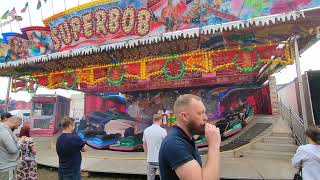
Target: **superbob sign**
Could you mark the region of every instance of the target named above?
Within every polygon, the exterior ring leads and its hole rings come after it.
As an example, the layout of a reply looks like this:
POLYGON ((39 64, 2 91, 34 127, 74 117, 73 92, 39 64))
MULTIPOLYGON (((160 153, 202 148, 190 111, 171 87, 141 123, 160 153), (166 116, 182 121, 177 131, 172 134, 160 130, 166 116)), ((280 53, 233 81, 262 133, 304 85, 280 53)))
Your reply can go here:
POLYGON ((149 10, 144 8, 140 9, 136 9, 132 6, 127 6, 122 10, 117 7, 112 7, 105 9, 100 8, 92 12, 87 12, 81 15, 77 15, 69 18, 58 24, 50 27, 51 31, 50 35, 55 49, 60 49, 64 46, 70 46, 74 41, 78 41, 81 37, 82 38, 90 39, 94 37, 101 37, 109 35, 111 36, 116 34, 120 35, 134 35, 143 36, 149 33, 150 29, 150 25, 152 14, 149 10))

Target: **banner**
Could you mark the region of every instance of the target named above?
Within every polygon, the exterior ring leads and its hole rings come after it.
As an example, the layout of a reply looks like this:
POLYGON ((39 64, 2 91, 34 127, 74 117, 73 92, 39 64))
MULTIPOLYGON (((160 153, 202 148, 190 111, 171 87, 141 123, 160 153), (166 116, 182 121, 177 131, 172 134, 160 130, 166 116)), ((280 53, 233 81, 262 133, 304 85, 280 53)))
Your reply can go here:
MULTIPOLYGON (((102 1, 94 1, 65 11, 57 14, 43 21, 47 27, 28 27, 21 30, 23 34, 11 33, 4 33, 2 42, 7 45, 0 45, 0 63, 4 63, 21 59, 65 51, 70 52, 81 48, 94 47, 111 44, 129 42, 129 40, 172 32, 236 21, 240 20, 244 22, 249 19, 261 16, 265 16, 277 13, 282 13, 320 6, 320 1, 314 0, 303 1, 299 0, 292 0, 288 1, 278 0, 269 1, 235 0, 162 0, 158 1, 150 0, 134 0, 128 1, 124 0, 120 1, 100 0, 102 1), (16 49, 23 47, 28 54, 15 53, 16 49), (35 32, 26 34, 29 30, 35 32), (22 37, 24 37, 20 40, 16 40, 22 37), (24 42, 23 46, 20 42, 24 42)), ((281 41, 282 34, 291 35, 296 33, 296 28, 306 36, 314 34, 314 25, 318 20, 312 19, 316 22, 299 22, 303 24, 286 24, 278 31, 269 32, 269 30, 263 26, 259 29, 265 31, 262 33, 253 31, 243 35, 233 34, 230 32, 216 33, 217 36, 202 38, 206 40, 200 47, 219 48, 225 43, 227 47, 238 43, 241 45, 249 45, 253 43, 261 44, 275 39, 281 41), (229 34, 226 39, 218 34, 229 34)), ((9 10, 1 17, 8 18, 9 10)))

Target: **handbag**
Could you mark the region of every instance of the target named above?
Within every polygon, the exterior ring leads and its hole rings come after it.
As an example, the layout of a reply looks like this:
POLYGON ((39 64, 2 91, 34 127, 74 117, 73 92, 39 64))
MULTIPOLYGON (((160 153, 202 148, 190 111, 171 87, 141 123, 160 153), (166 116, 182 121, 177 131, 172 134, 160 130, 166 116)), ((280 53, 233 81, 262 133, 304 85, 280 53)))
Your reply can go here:
POLYGON ((30 141, 26 141, 25 144, 24 153, 22 153, 22 160, 27 161, 34 161, 35 159, 34 155, 32 154, 30 145, 31 143, 30 141))
POLYGON ((293 180, 303 180, 302 175, 302 161, 301 164, 297 173, 295 173, 293 180))

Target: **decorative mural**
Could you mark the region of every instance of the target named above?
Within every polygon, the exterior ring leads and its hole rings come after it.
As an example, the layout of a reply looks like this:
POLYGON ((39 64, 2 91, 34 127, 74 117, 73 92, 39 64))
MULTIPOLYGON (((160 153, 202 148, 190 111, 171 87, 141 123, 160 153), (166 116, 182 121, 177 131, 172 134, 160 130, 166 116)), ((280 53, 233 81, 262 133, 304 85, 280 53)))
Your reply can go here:
MULTIPOLYGON (((264 16, 272 14, 281 13, 320 6, 320 1, 316 0, 272 0, 268 1, 262 0, 160 0, 126 0, 111 2, 108 0, 102 0, 89 3, 64 11, 44 20, 46 27, 30 27, 22 29, 22 34, 12 33, 4 33, 3 38, 0 43, 0 63, 6 62, 63 51, 68 51, 79 48, 102 45, 141 37, 194 28, 240 20, 245 20, 260 16, 264 16)), ((255 34, 248 33, 246 37, 254 38, 255 34)), ((240 38, 232 35, 227 40, 240 38)))
POLYGON ((21 59, 25 59, 29 57, 38 56, 47 54, 55 52, 53 45, 50 38, 49 29, 42 27, 30 27, 22 29, 23 34, 11 33, 6 33, 2 34, 5 41, 0 42, 0 56, 0 62, 6 62, 13 61, 21 59))
MULTIPOLYGON (((238 101, 240 100, 244 102, 250 101, 250 104, 257 110, 254 112, 258 112, 258 106, 265 106, 254 101, 258 98, 254 96, 259 96, 260 92, 258 87, 246 85, 247 86, 241 86, 219 87, 219 86, 208 88, 177 89, 170 90, 166 91, 162 91, 138 92, 128 93, 124 95, 127 97, 129 103, 127 113, 134 118, 138 118, 132 115, 139 114, 142 121, 148 124, 152 124, 152 116, 160 110, 166 110, 171 113, 173 113, 173 106, 176 99, 179 95, 184 94, 193 94, 199 96, 203 101, 205 105, 206 109, 206 113, 208 117, 209 121, 215 121, 219 120, 224 117, 229 110, 238 108, 238 101), (136 102, 139 108, 133 108, 129 107, 135 104, 136 102), (132 112, 134 109, 140 112, 132 112)), ((260 113, 270 113, 266 111, 267 112, 259 112, 260 113)))
POLYGON ((169 127, 176 125, 176 116, 173 111, 174 102, 179 95, 188 93, 201 97, 206 108, 206 113, 209 122, 213 123, 220 128, 221 137, 225 139, 241 131, 243 127, 250 123, 255 113, 263 114, 267 114, 271 113, 271 105, 270 101, 260 101, 265 97, 270 97, 263 92, 269 89, 268 85, 263 87, 256 86, 244 85, 240 86, 235 85, 228 87, 215 86, 206 88, 178 89, 150 91, 142 91, 127 93, 120 95, 112 95, 104 97, 94 96, 90 95, 86 97, 86 114, 80 121, 77 131, 81 138, 90 146, 97 149, 107 149, 125 151, 136 151, 141 148, 143 131, 152 124, 153 115, 158 113, 162 115, 162 121, 161 126, 171 131, 169 127))

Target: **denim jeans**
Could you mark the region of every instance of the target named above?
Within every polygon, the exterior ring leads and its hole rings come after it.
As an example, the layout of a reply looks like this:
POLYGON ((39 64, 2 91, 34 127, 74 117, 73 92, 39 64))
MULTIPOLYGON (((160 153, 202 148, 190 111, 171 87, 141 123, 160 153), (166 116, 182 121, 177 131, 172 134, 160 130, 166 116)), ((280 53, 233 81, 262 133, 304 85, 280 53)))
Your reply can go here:
POLYGON ((154 180, 155 178, 157 169, 159 169, 159 164, 154 162, 148 162, 147 167, 147 180, 154 180))
POLYGON ((59 177, 59 180, 81 180, 81 177, 80 172, 68 173, 64 173, 60 172, 58 173, 59 177))

